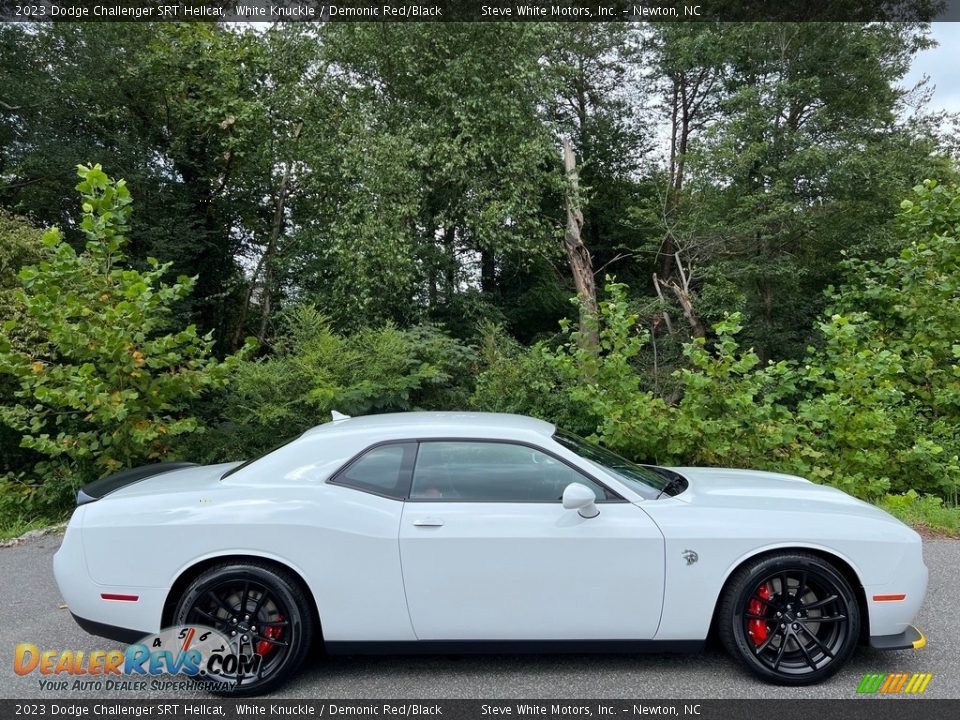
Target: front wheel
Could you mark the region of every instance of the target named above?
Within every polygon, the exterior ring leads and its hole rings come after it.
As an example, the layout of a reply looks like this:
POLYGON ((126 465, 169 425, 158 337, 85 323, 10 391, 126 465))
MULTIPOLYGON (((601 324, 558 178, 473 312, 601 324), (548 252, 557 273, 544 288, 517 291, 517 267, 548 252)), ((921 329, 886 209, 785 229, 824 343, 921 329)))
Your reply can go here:
POLYGON ((832 565, 815 555, 803 553, 785 553, 757 559, 731 575, 718 609, 718 624, 720 638, 727 651, 760 678, 776 684, 797 686, 817 683, 836 673, 855 650, 860 630, 860 612, 856 597, 849 583, 832 565))
POLYGON ((207 570, 194 580, 181 598, 175 610, 174 620, 177 625, 201 625, 214 628, 229 641, 233 655, 246 660, 231 673, 214 678, 207 676, 206 680, 216 680, 227 689, 217 694, 236 695, 266 694, 287 681, 300 666, 308 653, 314 631, 314 623, 311 605, 299 582, 287 572, 268 564, 251 563, 225 563, 207 570))

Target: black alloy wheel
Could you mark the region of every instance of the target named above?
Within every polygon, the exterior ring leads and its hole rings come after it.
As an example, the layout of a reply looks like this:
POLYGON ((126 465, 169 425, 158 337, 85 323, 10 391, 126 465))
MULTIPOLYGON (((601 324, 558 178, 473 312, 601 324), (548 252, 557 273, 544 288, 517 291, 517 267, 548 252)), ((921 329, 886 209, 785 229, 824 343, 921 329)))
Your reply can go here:
POLYGON ((266 563, 225 563, 205 571, 189 587, 180 600, 174 614, 174 622, 178 625, 199 625, 215 629, 230 642, 229 652, 242 659, 235 668, 232 664, 216 675, 206 674, 198 680, 221 683, 225 690, 213 691, 217 694, 241 696, 267 693, 285 683, 300 666, 308 653, 314 631, 314 623, 311 605, 300 583, 287 572, 266 563))
POLYGON ((855 595, 848 581, 830 564, 818 556, 804 553, 787 553, 763 557, 750 563, 733 574, 728 582, 718 610, 720 638, 728 652, 739 659, 757 676, 767 681, 784 685, 806 685, 820 682, 835 673, 849 658, 857 645, 860 629, 860 609, 855 595))

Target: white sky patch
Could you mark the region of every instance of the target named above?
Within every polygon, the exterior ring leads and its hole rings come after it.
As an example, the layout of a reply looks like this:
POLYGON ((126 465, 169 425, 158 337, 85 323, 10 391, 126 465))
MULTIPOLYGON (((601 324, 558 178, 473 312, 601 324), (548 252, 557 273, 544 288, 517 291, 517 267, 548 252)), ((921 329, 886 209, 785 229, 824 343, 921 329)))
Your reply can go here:
POLYGON ((934 92, 930 105, 930 110, 937 111, 960 112, 960 45, 960 23, 937 22, 931 24, 932 35, 939 45, 917 53, 910 71, 902 83, 906 87, 913 87, 925 76, 929 76, 934 92))

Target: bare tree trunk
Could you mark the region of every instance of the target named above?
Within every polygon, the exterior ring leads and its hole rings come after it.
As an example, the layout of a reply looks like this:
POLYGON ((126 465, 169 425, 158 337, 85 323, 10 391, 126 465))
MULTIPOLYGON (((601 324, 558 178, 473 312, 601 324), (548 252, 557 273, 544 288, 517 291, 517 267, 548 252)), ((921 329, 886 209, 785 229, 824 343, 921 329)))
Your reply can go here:
POLYGON ((670 151, 668 169, 668 185, 664 205, 663 215, 665 234, 660 249, 658 270, 660 277, 667 281, 672 280, 676 267, 677 252, 681 250, 672 231, 680 213, 680 201, 684 189, 686 160, 695 131, 703 128, 707 116, 710 112, 709 105, 705 105, 711 96, 718 81, 719 71, 709 67, 704 67, 697 70, 680 70, 669 75, 672 85, 670 98, 671 122, 670 151))
MULTIPOLYGON (((266 247, 255 268, 249 283, 233 337, 233 347, 239 347, 241 338, 246 327, 246 323, 253 294, 258 284, 262 286, 265 298, 258 339, 262 342, 268 320, 266 316, 270 310, 270 300, 272 273, 264 271, 276 253, 278 241, 284 225, 285 205, 288 197, 290 176, 292 172, 292 160, 287 159, 279 187, 275 197, 274 214, 266 247), (260 282, 261 274, 264 274, 264 282, 260 282)), ((295 129, 293 137, 295 141, 299 136, 302 126, 302 121, 295 129)))
POLYGON ((674 75, 672 79, 673 83, 671 97, 671 130, 670 153, 668 168, 668 186, 664 206, 663 218, 665 229, 665 235, 659 250, 658 271, 661 277, 668 279, 672 276, 674 255, 677 250, 673 239, 672 226, 674 222, 679 199, 679 192, 682 181, 678 182, 677 166, 678 162, 681 113, 680 108, 680 79, 674 75))
POLYGON ((496 289, 496 259, 493 250, 489 249, 481 249, 481 289, 484 294, 488 296, 492 295, 496 289))
POLYGON ((432 216, 430 216, 427 221, 425 237, 429 239, 430 245, 430 259, 427 268, 427 300, 430 311, 432 312, 437 308, 439 300, 439 263, 436 257, 436 242, 437 230, 432 216))
POLYGON ((445 265, 444 268, 445 292, 445 297, 448 304, 454 301, 456 293, 457 272, 458 264, 456 249, 456 228, 452 225, 447 224, 443 232, 443 244, 445 265))
POLYGON ((270 264, 267 264, 264 274, 264 280, 262 284, 263 292, 263 297, 261 305, 261 314, 260 325, 257 337, 258 343, 262 345, 266 336, 269 322, 272 304, 272 297, 271 293, 272 285, 272 268, 270 264))
POLYGON ((655 272, 653 275, 653 285, 659 299, 663 305, 662 317, 665 322, 668 334, 673 335, 674 330, 669 312, 666 308, 666 303, 662 291, 661 284, 658 280, 658 276, 655 272))
POLYGON ((584 221, 579 195, 578 178, 575 155, 569 138, 563 138, 563 153, 564 167, 568 182, 566 201, 567 222, 564 237, 564 245, 579 300, 580 308, 579 330, 581 347, 596 355, 598 351, 598 332, 597 321, 599 315, 596 294, 596 288, 591 255, 581 239, 581 231, 584 221))
POLYGON ((672 279, 667 280, 661 279, 654 275, 654 283, 661 288, 670 290, 676 298, 682 309, 685 317, 690 327, 691 336, 695 338, 702 338, 706 336, 706 330, 696 311, 690 289, 690 276, 685 272, 678 253, 675 257, 677 271, 680 277, 680 283, 672 279))

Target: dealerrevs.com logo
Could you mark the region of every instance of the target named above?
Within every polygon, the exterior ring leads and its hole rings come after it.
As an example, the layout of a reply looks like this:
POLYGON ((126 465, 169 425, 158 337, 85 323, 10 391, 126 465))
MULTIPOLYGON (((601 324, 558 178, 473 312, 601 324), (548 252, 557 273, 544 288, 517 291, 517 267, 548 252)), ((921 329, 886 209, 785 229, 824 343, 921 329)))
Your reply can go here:
POLYGON ((14 656, 14 672, 21 676, 36 674, 41 688, 46 690, 131 691, 157 690, 170 691, 199 688, 211 691, 226 691, 237 684, 238 680, 258 673, 262 658, 259 654, 237 655, 226 638, 215 630, 201 626, 189 625, 171 627, 131 645, 125 650, 98 650, 90 652, 65 650, 42 650, 33 644, 23 643, 16 646, 14 656))

